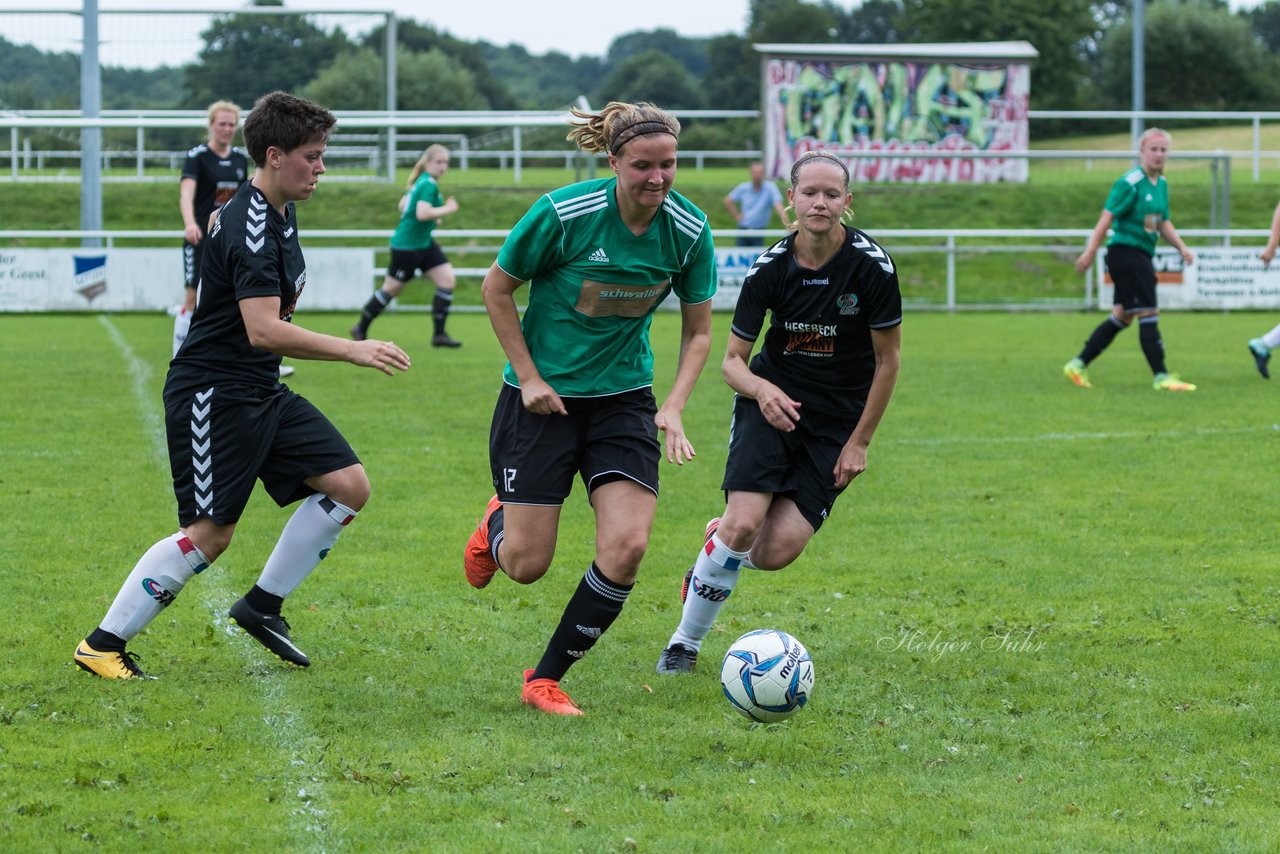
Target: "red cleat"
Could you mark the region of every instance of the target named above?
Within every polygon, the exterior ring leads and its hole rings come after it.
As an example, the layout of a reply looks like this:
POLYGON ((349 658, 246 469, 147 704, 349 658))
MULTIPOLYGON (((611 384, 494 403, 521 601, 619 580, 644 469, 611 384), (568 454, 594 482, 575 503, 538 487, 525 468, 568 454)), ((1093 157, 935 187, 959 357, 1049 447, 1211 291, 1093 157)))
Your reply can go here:
POLYGON ((534 668, 524 670, 524 684, 521 694, 521 701, 547 713, 568 716, 580 716, 584 713, 565 692, 561 690, 557 681, 545 678, 533 680, 534 668))
POLYGON ((464 552, 464 571, 469 584, 477 589, 486 587, 499 568, 491 553, 488 532, 489 520, 494 511, 502 506, 496 494, 489 501, 476 529, 469 539, 464 552))

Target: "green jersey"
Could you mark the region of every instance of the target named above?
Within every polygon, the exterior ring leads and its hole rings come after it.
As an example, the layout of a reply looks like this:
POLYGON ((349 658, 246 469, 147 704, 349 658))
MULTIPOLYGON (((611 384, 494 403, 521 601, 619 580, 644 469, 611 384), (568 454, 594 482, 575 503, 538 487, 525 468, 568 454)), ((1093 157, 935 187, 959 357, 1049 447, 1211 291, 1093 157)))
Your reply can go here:
POLYGON ((440 207, 443 203, 437 182, 433 177, 424 172, 416 181, 407 195, 407 201, 399 222, 390 242, 391 248, 410 250, 420 250, 428 248, 432 241, 432 233, 438 220, 421 221, 416 218, 416 209, 418 202, 424 202, 433 207, 440 207))
MULTIPOLYGON (((530 282, 528 304, 522 319, 522 332, 538 372, 559 395, 571 397, 602 396, 650 386, 653 378, 653 357, 648 335, 652 313, 672 290, 683 304, 698 304, 713 298, 718 278, 711 235, 705 214, 674 191, 667 196, 644 235, 634 235, 622 221, 615 197, 616 177, 573 184, 542 196, 511 231, 498 255, 497 265, 512 278, 530 282)), ((503 375, 508 384, 520 385, 509 362, 503 375)))
POLYGON ((1163 175, 1152 182, 1141 168, 1134 168, 1117 180, 1113 186, 1104 207, 1114 215, 1113 234, 1107 245, 1123 244, 1140 249, 1149 255, 1154 256, 1161 223, 1169 219, 1168 187, 1163 175))

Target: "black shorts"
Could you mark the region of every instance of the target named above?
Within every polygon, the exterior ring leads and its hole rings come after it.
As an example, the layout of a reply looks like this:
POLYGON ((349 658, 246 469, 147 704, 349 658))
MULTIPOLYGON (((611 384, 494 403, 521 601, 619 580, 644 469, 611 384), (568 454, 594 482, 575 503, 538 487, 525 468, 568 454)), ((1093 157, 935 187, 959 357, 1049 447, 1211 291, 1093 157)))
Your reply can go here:
POLYGON ((203 245, 203 241, 199 244, 194 244, 184 241, 183 250, 183 263, 184 287, 193 289, 197 287, 203 245))
POLYGON ((1122 306, 1125 313, 1134 313, 1157 308, 1157 278, 1151 256, 1138 248, 1120 244, 1108 247, 1105 259, 1106 269, 1110 274, 1114 287, 1113 304, 1122 306))
POLYGON ((589 493, 608 482, 627 479, 658 494, 658 469, 661 452, 655 423, 656 403, 649 387, 601 397, 562 399, 569 415, 540 415, 529 412, 523 405, 520 388, 505 383, 495 406, 490 435, 490 462, 495 490, 502 503, 560 506, 571 491, 575 472, 580 475, 589 493))
POLYGON ((836 487, 834 471, 841 452, 856 425, 856 419, 837 418, 813 412, 803 412, 795 430, 789 433, 778 430, 768 423, 755 400, 738 395, 735 399, 723 490, 774 494, 792 499, 816 532, 827 518, 843 488, 836 487))
POLYGON ((410 250, 391 248, 391 258, 386 275, 402 282, 407 282, 413 279, 417 271, 425 272, 448 263, 447 258, 437 243, 433 242, 426 248, 421 250, 410 250))
POLYGON ((260 479, 271 498, 282 508, 316 492, 303 482, 308 478, 325 474, 359 463, 359 459, 335 426, 309 401, 284 386, 220 385, 206 388, 165 390, 164 409, 171 468, 180 526, 187 526, 200 517, 207 517, 220 526, 237 522, 252 493, 255 480, 260 479))

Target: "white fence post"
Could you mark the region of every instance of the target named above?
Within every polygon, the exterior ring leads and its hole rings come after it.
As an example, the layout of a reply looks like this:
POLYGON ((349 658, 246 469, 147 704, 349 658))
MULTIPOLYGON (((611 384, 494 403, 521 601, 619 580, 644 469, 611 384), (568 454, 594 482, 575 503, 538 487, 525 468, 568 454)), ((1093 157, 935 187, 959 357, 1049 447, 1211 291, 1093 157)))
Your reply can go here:
POLYGON ((514 172, 514 180, 517 184, 521 183, 522 177, 522 128, 518 125, 513 128, 513 150, 514 172))
POLYGON ((947 257, 946 262, 946 305, 948 310, 955 311, 956 305, 956 239, 954 234, 948 234, 946 240, 947 257))

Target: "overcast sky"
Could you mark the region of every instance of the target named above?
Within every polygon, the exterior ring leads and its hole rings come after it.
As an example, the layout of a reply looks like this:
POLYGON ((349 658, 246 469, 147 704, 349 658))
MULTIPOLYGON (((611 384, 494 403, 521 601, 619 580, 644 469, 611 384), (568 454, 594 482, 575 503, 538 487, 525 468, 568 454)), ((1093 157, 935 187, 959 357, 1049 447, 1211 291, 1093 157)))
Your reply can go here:
MULTIPOLYGON (((598 0, 286 0, 286 7, 306 9, 370 9, 394 11, 400 18, 417 20, 470 42, 481 39, 500 45, 519 43, 535 54, 554 50, 574 56, 602 56, 615 36, 635 31, 668 28, 686 36, 695 37, 746 32, 749 0, 625 0, 605 3, 598 0)), ((211 18, 206 14, 104 14, 100 15, 101 62, 107 65, 153 67, 161 64, 182 65, 194 59, 201 45, 199 34, 211 18)), ((83 3, 76 0, 0 0, 0 35, 12 42, 34 45, 42 49, 79 53, 82 27, 79 15, 8 12, 36 8, 81 10, 83 3)), ((204 0, 98 0, 100 13, 113 9, 216 8, 234 11, 248 3, 204 0)), ((382 22, 380 17, 368 14, 357 16, 326 16, 318 20, 326 28, 339 25, 349 33, 362 33, 382 22)), ((1260 0, 1229 0, 1232 9, 1255 7, 1260 0)), ((852 7, 856 0, 836 0, 843 6, 852 7)))
MULTIPOLYGON (((554 50, 574 56, 603 55, 614 37, 631 31, 667 28, 691 37, 745 32, 749 0, 637 0, 613 3, 585 0, 286 0, 285 8, 390 10, 402 19, 412 19, 470 42, 481 39, 500 45, 517 43, 538 54, 554 50)), ((206 14, 110 14, 111 9, 219 8, 234 11, 248 4, 210 0, 99 0, 102 64, 153 67, 160 64, 179 65, 193 60, 202 44, 199 35, 211 18, 206 14)), ((34 45, 42 49, 79 53, 82 27, 79 15, 16 12, 36 8, 80 10, 83 4, 74 0, 0 0, 0 35, 11 42, 34 45)), ((326 28, 339 25, 349 33, 366 31, 382 22, 378 15, 325 16, 317 21, 326 28)))

